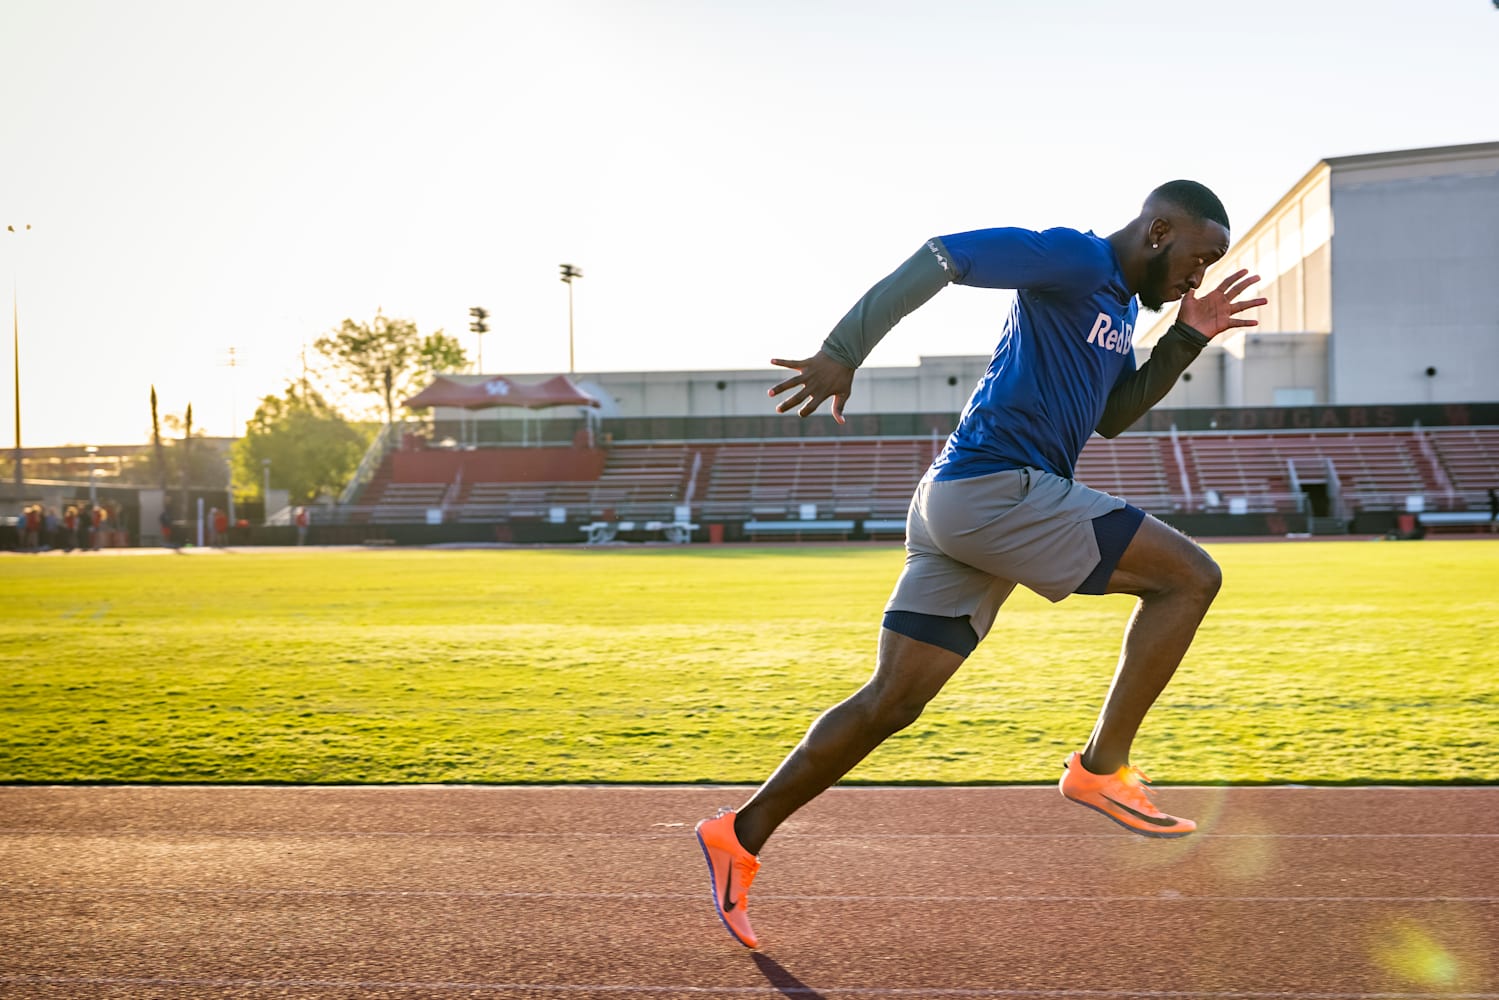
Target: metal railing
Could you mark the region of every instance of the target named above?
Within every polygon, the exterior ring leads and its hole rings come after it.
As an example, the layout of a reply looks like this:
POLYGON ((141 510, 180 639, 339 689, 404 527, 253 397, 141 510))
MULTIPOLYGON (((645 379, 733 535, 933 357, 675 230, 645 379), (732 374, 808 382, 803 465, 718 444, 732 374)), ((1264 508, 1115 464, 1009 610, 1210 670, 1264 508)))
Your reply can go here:
POLYGON ((350 504, 362 489, 374 477, 386 456, 394 447, 394 442, 399 440, 398 433, 405 424, 398 422, 384 424, 367 450, 355 472, 338 497, 338 504, 342 506, 350 504))

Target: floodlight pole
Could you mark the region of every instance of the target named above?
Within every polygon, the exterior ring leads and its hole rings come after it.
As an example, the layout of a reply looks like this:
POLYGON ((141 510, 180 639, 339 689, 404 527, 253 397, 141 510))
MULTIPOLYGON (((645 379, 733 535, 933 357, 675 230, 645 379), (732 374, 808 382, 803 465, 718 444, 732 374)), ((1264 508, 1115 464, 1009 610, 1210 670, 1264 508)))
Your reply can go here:
POLYGON ((230 369, 230 397, 231 419, 229 452, 226 458, 226 490, 228 522, 232 531, 237 522, 235 503, 234 484, 235 471, 232 451, 237 433, 237 395, 235 381, 235 371, 237 367, 237 349, 232 344, 228 349, 228 360, 227 365, 230 369))
POLYGON ((477 367, 479 375, 484 373, 483 360, 483 336, 489 329, 487 322, 489 314, 485 308, 476 306, 470 308, 469 313, 471 318, 470 325, 470 330, 476 334, 477 340, 477 367))
POLYGON ((568 302, 569 306, 568 315, 569 363, 569 375, 575 373, 573 283, 574 279, 583 277, 583 271, 571 264, 560 264, 561 276, 560 280, 568 285, 568 302))
POLYGON ((97 507, 97 492, 96 483, 98 470, 96 465, 97 459, 98 447, 94 445, 85 446, 85 451, 88 456, 89 464, 89 483, 90 503, 91 507, 97 507))
MULTIPOLYGON (((24 482, 20 393, 18 298, 18 279, 13 269, 13 350, 15 435, 14 480, 19 500, 24 482)), ((7 233, 30 232, 31 224, 25 224, 19 232, 14 225, 7 225, 7 233)))
POLYGON ((15 484, 18 494, 23 491, 23 456, 21 430, 20 381, 19 356, 19 337, 17 292, 13 278, 13 341, 15 442, 14 469, 15 484))

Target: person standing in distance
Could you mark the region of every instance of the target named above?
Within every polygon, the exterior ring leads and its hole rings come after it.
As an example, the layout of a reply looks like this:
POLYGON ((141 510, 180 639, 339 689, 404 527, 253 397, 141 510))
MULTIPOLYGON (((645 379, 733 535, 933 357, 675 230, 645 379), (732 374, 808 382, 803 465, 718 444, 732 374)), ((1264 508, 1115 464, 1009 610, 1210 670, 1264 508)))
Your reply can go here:
POLYGON ((827 400, 840 424, 856 371, 885 334, 949 283, 1018 290, 992 358, 947 442, 916 489, 908 512, 905 567, 885 608, 874 674, 859 690, 818 717, 798 745, 743 805, 697 824, 718 914, 732 935, 747 947, 759 944, 747 916, 747 895, 765 842, 785 819, 836 782, 887 738, 912 723, 988 632, 1002 603, 1018 583, 1056 603, 1071 594, 1126 593, 1140 598, 1128 623, 1111 687, 1088 742, 1065 760, 1061 794, 1147 837, 1184 837, 1196 824, 1158 810, 1147 793, 1144 776, 1130 764, 1130 748, 1140 724, 1180 663, 1221 584, 1220 568, 1196 543, 1136 507, 1073 480, 1075 462, 1092 432, 1116 437, 1160 400, 1209 340, 1226 330, 1257 325, 1237 315, 1268 300, 1239 298, 1259 279, 1240 269, 1199 298, 1205 270, 1228 252, 1230 222, 1220 199, 1198 182, 1178 179, 1151 191, 1138 217, 1107 238, 1068 229, 988 229, 934 238, 858 300, 811 358, 771 361, 796 373, 769 389, 779 411, 808 416, 827 400), (1154 312, 1180 299, 1179 316, 1144 365, 1136 367, 1131 343, 1140 304, 1154 312))

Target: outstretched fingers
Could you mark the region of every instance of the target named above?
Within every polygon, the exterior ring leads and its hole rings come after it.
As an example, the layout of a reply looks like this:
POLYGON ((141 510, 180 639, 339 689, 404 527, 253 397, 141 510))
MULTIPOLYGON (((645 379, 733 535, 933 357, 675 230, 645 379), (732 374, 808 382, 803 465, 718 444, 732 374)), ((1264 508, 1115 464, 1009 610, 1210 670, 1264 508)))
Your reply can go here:
POLYGON ((776 413, 784 413, 795 409, 800 417, 807 417, 813 414, 830 396, 833 400, 831 410, 834 418, 839 424, 844 422, 841 397, 830 393, 814 393, 804 387, 799 393, 776 405, 776 413))
POLYGON ((777 404, 776 411, 781 414, 795 409, 802 418, 811 415, 825 400, 832 399, 832 414, 839 423, 844 423, 843 405, 851 390, 852 369, 819 353, 813 357, 796 361, 771 359, 772 365, 793 369, 798 373, 781 381, 768 390, 768 395, 774 397, 790 391, 790 396, 777 404))
MULTIPOLYGON (((1239 296, 1260 280, 1258 275, 1243 276, 1248 272, 1242 269, 1229 277, 1219 286, 1228 304, 1228 313, 1233 317, 1244 311, 1266 305, 1269 300, 1265 297, 1258 297, 1253 299, 1239 300, 1239 296), (1232 286, 1224 290, 1232 281, 1232 286)), ((1257 320, 1237 318, 1230 318, 1226 323, 1229 328, 1249 327, 1258 325, 1257 320)))
POLYGON ((1249 288, 1260 280, 1260 275, 1249 275, 1247 269, 1241 269, 1226 277, 1217 288, 1217 292, 1235 305, 1234 311, 1266 304, 1268 300, 1263 298, 1241 303, 1233 302, 1249 288))
POLYGON ((774 397, 804 383, 806 377, 805 370, 810 359, 806 359, 799 361, 791 361, 773 358, 770 363, 776 366, 793 369, 798 373, 789 377, 778 383, 768 390, 768 396, 774 397))
POLYGON ((1235 318, 1239 313, 1267 304, 1267 298, 1239 300, 1240 296, 1261 279, 1256 275, 1249 275, 1247 269, 1239 269, 1226 277, 1213 289, 1200 297, 1193 295, 1190 290, 1183 296, 1179 316, 1182 321, 1210 338, 1228 329, 1257 326, 1257 320, 1235 318))
POLYGON ((811 359, 793 361, 772 358, 770 364, 796 370, 797 374, 789 377, 771 387, 768 391, 768 395, 773 398, 791 390, 797 390, 792 396, 776 404, 776 413, 784 413, 804 403, 809 403, 810 408, 814 410, 818 402, 812 401, 812 394, 807 387, 808 376, 805 371, 811 359))
POLYGON ((804 416, 816 409, 817 401, 813 400, 809 392, 804 388, 791 397, 778 403, 775 408, 777 413, 783 413, 801 406, 800 415, 804 416), (802 406, 803 402, 807 405, 802 406))

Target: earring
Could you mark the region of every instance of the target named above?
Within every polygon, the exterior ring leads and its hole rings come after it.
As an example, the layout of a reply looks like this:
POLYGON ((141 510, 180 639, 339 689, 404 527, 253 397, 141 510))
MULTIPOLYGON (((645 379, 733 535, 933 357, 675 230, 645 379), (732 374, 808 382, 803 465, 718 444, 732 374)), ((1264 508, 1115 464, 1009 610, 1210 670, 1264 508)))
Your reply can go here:
POLYGON ((1157 243, 1153 243, 1152 245, 1152 249, 1158 249, 1158 245, 1157 243))

